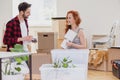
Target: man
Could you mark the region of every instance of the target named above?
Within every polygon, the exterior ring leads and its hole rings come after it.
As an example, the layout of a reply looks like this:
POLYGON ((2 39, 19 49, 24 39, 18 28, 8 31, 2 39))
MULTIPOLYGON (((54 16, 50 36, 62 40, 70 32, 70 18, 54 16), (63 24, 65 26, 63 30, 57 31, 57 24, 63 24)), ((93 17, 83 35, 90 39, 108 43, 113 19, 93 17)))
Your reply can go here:
POLYGON ((30 12, 31 4, 28 4, 27 2, 23 2, 18 5, 19 14, 14 18, 9 21, 8 22, 6 25, 6 29, 3 40, 3 43, 7 45, 7 51, 10 51, 10 48, 13 48, 15 44, 22 44, 25 51, 28 51, 27 47, 28 41, 29 43, 32 39, 32 36, 29 36, 28 33, 28 26, 27 19, 30 15, 30 12))

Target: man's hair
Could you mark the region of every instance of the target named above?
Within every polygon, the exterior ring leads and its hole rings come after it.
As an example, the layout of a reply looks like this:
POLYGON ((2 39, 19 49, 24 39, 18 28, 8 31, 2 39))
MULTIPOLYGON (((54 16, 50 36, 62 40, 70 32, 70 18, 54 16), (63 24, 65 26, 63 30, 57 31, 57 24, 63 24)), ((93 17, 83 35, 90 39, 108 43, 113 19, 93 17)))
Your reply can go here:
POLYGON ((30 5, 32 4, 30 4, 26 2, 23 2, 19 4, 18 7, 19 12, 22 11, 26 11, 26 9, 27 9, 32 6, 30 5))

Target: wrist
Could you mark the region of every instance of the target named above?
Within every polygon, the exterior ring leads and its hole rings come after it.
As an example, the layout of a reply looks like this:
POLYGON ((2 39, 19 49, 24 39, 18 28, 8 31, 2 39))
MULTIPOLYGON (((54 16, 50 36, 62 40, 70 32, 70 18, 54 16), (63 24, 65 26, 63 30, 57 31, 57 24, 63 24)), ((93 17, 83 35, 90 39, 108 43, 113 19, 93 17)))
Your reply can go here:
POLYGON ((73 43, 71 43, 71 48, 73 45, 73 43))
POLYGON ((18 42, 23 41, 23 39, 22 38, 18 38, 18 42))

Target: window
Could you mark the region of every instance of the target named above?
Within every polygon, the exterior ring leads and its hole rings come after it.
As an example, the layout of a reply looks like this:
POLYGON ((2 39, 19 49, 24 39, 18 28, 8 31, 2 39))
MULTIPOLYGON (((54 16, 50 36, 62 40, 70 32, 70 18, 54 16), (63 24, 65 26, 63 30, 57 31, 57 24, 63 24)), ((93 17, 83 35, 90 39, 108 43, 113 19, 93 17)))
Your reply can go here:
POLYGON ((17 8, 20 2, 26 1, 27 2, 31 4, 32 4, 31 9, 31 14, 28 20, 29 21, 29 25, 32 26, 50 26, 51 24, 51 17, 57 16, 56 15, 56 0, 13 0, 13 17, 17 15, 15 14, 18 14, 18 8, 17 8))

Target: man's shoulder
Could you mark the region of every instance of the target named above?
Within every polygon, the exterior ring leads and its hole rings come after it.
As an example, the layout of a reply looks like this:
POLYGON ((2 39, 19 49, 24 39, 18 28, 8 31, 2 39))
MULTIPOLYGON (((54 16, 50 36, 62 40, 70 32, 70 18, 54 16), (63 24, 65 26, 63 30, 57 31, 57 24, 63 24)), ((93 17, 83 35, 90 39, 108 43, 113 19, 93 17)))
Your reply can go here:
POLYGON ((18 22, 19 21, 17 16, 13 18, 6 23, 8 24, 12 24, 10 23, 18 22))

